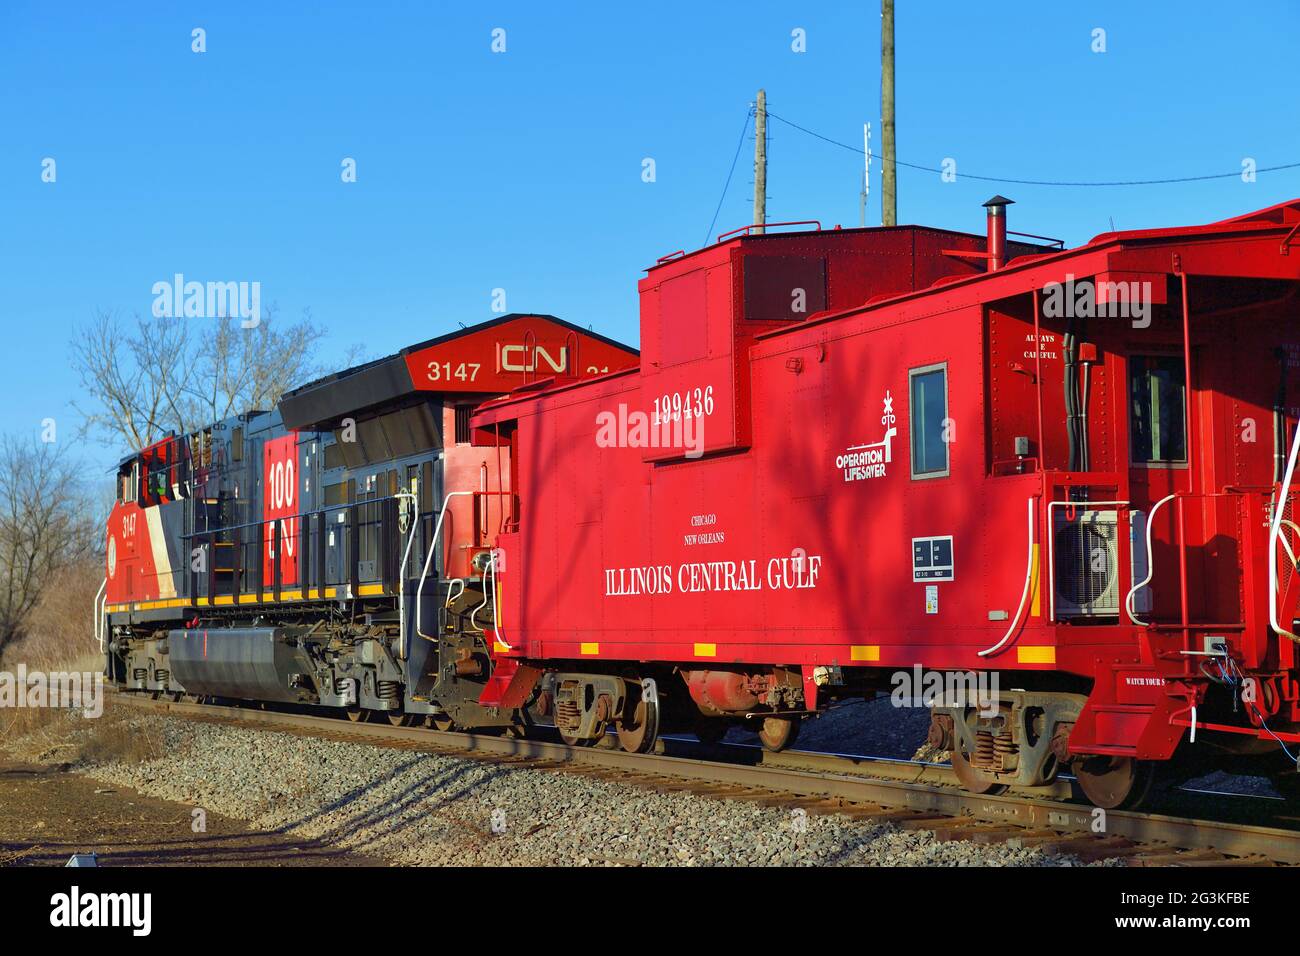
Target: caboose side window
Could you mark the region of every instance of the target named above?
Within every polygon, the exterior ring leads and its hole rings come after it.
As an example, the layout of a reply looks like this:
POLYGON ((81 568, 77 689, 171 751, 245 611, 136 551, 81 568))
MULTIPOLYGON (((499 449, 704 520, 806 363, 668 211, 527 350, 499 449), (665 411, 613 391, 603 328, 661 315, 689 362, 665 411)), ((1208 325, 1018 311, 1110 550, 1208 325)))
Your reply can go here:
POLYGON ((913 479, 940 477, 949 475, 948 443, 945 439, 945 424, 948 418, 948 403, 946 373, 946 363, 909 371, 911 471, 913 479))
POLYGON ((1185 368, 1183 358, 1176 356, 1131 356, 1129 362, 1129 422, 1131 457, 1134 464, 1182 463, 1186 460, 1185 406, 1185 368))

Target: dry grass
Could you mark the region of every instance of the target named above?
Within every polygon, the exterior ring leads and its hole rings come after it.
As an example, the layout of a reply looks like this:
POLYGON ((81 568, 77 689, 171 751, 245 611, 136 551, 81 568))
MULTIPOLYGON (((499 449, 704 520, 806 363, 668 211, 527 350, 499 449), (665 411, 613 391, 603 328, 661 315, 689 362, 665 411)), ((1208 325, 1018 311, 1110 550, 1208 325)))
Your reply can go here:
MULTIPOLYGON (((95 595, 103 578, 103 567, 96 558, 60 571, 46 588, 28 623, 27 636, 6 648, 0 660, 0 669, 14 674, 21 663, 28 671, 102 673, 104 665, 94 641, 93 609, 95 595)), ((23 736, 34 735, 48 740, 52 746, 63 736, 70 719, 66 711, 58 708, 0 708, 0 743, 23 736)))
POLYGON ((96 558, 61 570, 45 589, 27 624, 27 637, 5 649, 0 667, 11 669, 22 661, 29 669, 52 670, 87 669, 79 666, 92 656, 95 662, 89 669, 96 671, 103 670, 94 638, 93 611, 95 595, 103 579, 103 565, 96 558))
POLYGON ((119 711, 106 712, 104 716, 94 721, 80 743, 77 762, 97 764, 112 763, 143 763, 160 757, 167 751, 162 737, 156 730, 130 719, 119 711))

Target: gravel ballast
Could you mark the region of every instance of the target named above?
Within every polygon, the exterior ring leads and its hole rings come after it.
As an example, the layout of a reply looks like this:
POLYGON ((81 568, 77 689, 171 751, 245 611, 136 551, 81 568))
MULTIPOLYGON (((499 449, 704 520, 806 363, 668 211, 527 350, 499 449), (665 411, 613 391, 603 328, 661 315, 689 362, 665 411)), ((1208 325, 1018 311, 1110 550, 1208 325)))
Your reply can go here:
POLYGON ((877 865, 881 866, 1070 865, 1076 861, 1024 847, 937 841, 928 831, 907 831, 888 825, 683 793, 669 794, 579 775, 509 767, 467 759, 140 714, 128 719, 142 732, 161 737, 167 755, 142 762, 110 761, 75 768, 94 778, 248 822, 252 828, 333 843, 407 865, 877 865))

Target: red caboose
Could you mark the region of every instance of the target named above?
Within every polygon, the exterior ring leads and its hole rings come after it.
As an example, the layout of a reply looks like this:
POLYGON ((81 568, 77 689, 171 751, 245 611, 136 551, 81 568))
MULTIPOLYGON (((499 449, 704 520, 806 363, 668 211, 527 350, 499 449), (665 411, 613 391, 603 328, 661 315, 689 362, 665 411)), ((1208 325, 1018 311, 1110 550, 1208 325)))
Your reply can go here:
POLYGON ((1300 333, 1294 332, 1300 200, 1210 225, 1100 235, 1076 250, 1007 244, 1005 204, 991 200, 988 239, 913 227, 740 235, 657 264, 640 284, 642 366, 584 382, 545 379, 479 409, 472 421, 476 443, 507 447, 514 514, 497 535, 495 654, 499 669, 480 702, 516 705, 538 691, 568 740, 592 740, 614 725, 630 750, 647 747, 660 723, 691 719, 704 736, 732 721, 750 721, 770 747, 787 745, 800 721, 836 698, 901 687, 915 666, 964 678, 979 694, 935 701, 932 732, 971 789, 1043 784, 1067 763, 1092 799, 1108 807, 1134 802, 1146 791, 1153 766, 1184 752, 1250 754, 1300 739, 1300 695, 1295 662, 1298 529, 1289 519, 1300 375, 1300 333))

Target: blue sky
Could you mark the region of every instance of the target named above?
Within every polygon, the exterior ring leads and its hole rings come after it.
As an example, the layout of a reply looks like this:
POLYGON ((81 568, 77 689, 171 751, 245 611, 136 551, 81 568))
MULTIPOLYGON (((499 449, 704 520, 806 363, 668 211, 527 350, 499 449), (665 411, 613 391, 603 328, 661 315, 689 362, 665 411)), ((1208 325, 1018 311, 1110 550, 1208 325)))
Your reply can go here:
MULTIPOLYGON (((99 308, 148 314, 153 283, 179 272, 198 280, 255 280, 286 317, 307 309, 330 332, 320 351, 328 362, 359 341, 375 356, 491 316, 491 290, 505 288, 509 310, 550 312, 635 344, 637 336, 636 278, 660 254, 700 246, 718 203, 749 103, 763 85, 772 111, 833 138, 857 144, 865 120, 879 130, 879 16, 875 3, 442 4, 409 2, 72 4, 7 0, 0 8, 0 327, 8 344, 0 390, 0 431, 27 434, 52 415, 66 436, 76 428, 67 340, 99 308), (357 183, 340 182, 343 157, 357 160, 357 183), (41 183, 44 157, 57 161, 57 183, 41 183), (206 30, 207 53, 191 52, 193 28, 206 30), (506 53, 490 51, 494 28, 506 30, 506 53), (806 30, 806 53, 791 50, 794 29, 806 30), (646 157, 656 160, 656 182, 641 181, 646 157)), ((1050 3, 950 4, 897 0, 898 159, 933 166, 955 158, 959 179, 899 169, 899 221, 982 231, 982 201, 996 191, 1012 197, 1011 228, 1082 242, 1104 230, 1213 220, 1300 196, 1300 169, 1238 179, 1138 188, 1049 188, 962 180, 964 172, 1052 180, 1143 179, 1236 171, 1247 156, 1262 166, 1300 161, 1299 82, 1291 46, 1300 26, 1300 8, 1289 2, 1050 3), (1106 53, 1090 49, 1098 26, 1106 31, 1106 53)), ((768 217, 857 225, 861 158, 772 122, 768 217)), ((750 220, 752 130, 716 223, 715 234, 750 220)), ((112 461, 116 451, 89 446, 80 452, 93 464, 112 461)), ((868 221, 879 221, 877 164, 868 221)))

